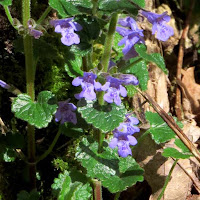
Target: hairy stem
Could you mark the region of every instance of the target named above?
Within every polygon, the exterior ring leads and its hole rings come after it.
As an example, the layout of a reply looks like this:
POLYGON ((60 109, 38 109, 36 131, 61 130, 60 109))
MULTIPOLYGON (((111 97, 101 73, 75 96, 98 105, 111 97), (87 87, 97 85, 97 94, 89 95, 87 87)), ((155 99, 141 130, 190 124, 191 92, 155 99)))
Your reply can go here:
MULTIPOLYGON (((35 98, 35 90, 34 86, 35 74, 34 64, 33 55, 33 43, 32 39, 29 35, 25 35, 23 39, 24 47, 25 58, 26 74, 26 83, 27 93, 31 98, 33 102, 35 98)), ((28 151, 29 171, 30 185, 31 189, 37 188, 36 187, 36 166, 35 159, 36 161, 35 154, 35 129, 33 125, 28 124, 27 132, 28 140, 28 151)), ((22 2, 23 24, 26 29, 28 26, 28 21, 30 18, 31 13, 30 9, 31 10, 30 6, 31 4, 30 0, 23 0, 22 2)))
POLYGON ((117 23, 118 19, 118 14, 116 13, 114 13, 111 18, 108 31, 105 42, 104 47, 105 45, 104 52, 102 58, 102 62, 103 70, 101 71, 106 72, 107 72, 109 64, 110 56, 112 48, 113 40, 114 36, 117 23))
POLYGON ((176 159, 173 164, 166 179, 162 190, 157 200, 161 200, 161 199, 164 194, 166 188, 170 180, 172 172, 173 172, 174 168, 176 165, 178 161, 178 159, 176 159))
POLYGON ((52 151, 55 145, 58 140, 59 137, 61 133, 60 128, 56 135, 52 143, 49 147, 47 151, 43 152, 45 153, 41 155, 37 161, 38 162, 42 160, 48 156, 52 151))
POLYGON ((98 149, 98 153, 101 153, 102 151, 102 147, 105 135, 104 136, 104 132, 103 134, 101 130, 98 130, 98 141, 99 145, 98 149))
POLYGON ((94 195, 94 200, 102 200, 102 194, 101 181, 99 181, 95 179, 93 182, 94 187, 93 191, 94 193, 93 197, 94 195))
POLYGON ((49 6, 48 6, 39 19, 38 18, 37 24, 40 24, 47 16, 48 15, 52 8, 49 6))

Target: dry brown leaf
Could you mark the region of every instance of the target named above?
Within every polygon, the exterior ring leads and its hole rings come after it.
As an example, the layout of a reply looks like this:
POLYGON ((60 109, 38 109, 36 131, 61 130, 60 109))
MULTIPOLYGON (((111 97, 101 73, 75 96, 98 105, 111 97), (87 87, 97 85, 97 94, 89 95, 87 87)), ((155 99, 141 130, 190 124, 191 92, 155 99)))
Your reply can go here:
POLYGON ((194 67, 191 67, 186 70, 182 70, 182 74, 183 76, 181 82, 179 80, 178 82, 183 92, 183 108, 186 118, 192 118, 199 113, 200 113, 200 85, 195 82, 194 73, 194 67), (188 117, 190 115, 193 117, 188 117))

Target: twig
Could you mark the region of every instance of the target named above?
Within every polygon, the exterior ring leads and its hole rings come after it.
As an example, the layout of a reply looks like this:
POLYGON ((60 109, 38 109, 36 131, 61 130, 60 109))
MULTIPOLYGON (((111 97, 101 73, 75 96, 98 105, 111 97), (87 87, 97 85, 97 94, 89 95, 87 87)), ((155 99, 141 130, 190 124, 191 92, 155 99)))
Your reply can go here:
POLYGON ((135 87, 138 92, 146 99, 150 102, 155 110, 162 118, 168 125, 176 134, 187 147, 197 160, 200 162, 200 153, 196 147, 194 145, 188 138, 183 131, 179 127, 171 116, 170 116, 154 101, 149 94, 145 92, 141 92, 138 88, 135 87))
MULTIPOLYGON (((200 195, 200 184, 199 180, 195 177, 192 177, 182 165, 178 162, 177 164, 179 165, 179 166, 185 173, 192 181, 195 188, 200 195)), ((174 158, 171 159, 176 160, 174 158)))
POLYGON ((2 132, 2 134, 6 134, 8 131, 7 127, 6 126, 0 116, 0 124, 2 132))
MULTIPOLYGON (((186 21, 185 22, 185 28, 183 30, 180 41, 178 57, 177 64, 177 72, 176 77, 177 79, 181 79, 181 71, 183 63, 184 52, 185 40, 188 33, 189 28, 189 24, 193 9, 195 4, 195 0, 192 0, 191 4, 186 21)), ((176 90, 176 96, 175 109, 178 120, 181 121, 182 117, 181 102, 181 91, 179 87, 177 87, 176 90)))

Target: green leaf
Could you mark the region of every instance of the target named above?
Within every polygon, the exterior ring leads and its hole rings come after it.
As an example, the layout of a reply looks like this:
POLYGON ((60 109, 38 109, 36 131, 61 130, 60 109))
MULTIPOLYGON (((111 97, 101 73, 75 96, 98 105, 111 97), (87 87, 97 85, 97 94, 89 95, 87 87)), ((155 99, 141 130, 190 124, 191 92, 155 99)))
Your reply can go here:
POLYGON ((183 153, 190 153, 190 151, 180 139, 176 139, 174 143, 176 146, 180 148, 183 153))
POLYGON ((162 155, 165 157, 172 157, 178 159, 186 159, 190 157, 191 156, 193 155, 190 153, 186 154, 178 151, 178 150, 174 148, 169 147, 165 149, 164 148, 162 155))
POLYGON ((124 120, 126 112, 126 110, 123 104, 122 103, 119 107, 115 104, 114 103, 101 106, 96 102, 91 101, 87 101, 87 105, 79 105, 82 103, 79 103, 78 111, 81 115, 86 121, 87 123, 91 124, 95 127, 99 129, 103 132, 106 133, 113 130, 124 120))
POLYGON ((58 200, 88 200, 91 196, 92 189, 89 184, 89 183, 86 182, 87 178, 85 177, 84 176, 84 181, 81 181, 81 178, 83 178, 84 175, 80 174, 81 173, 76 170, 72 170, 72 172, 65 171, 64 173, 60 173, 58 177, 54 179, 54 184, 53 182, 52 187, 53 191, 57 193, 56 195, 58 198, 58 200), (77 177, 77 173, 80 176, 80 177, 77 177))
POLYGON ((58 11, 59 15, 60 15, 64 18, 68 16, 72 16, 80 14, 85 13, 91 14, 92 2, 89 0, 72 0, 74 1, 68 0, 49 0, 49 5, 53 8, 58 11))
POLYGON ((33 125, 38 128, 42 128, 47 127, 48 123, 51 122, 51 121, 53 117, 53 113, 54 115, 58 106, 55 102, 55 101, 54 97, 51 92, 47 91, 43 91, 39 93, 37 102, 32 101, 30 96, 26 94, 22 94, 18 95, 18 97, 14 99, 12 106, 12 112, 14 112, 16 117, 23 120, 27 121, 29 124, 33 125))
POLYGON ((145 61, 143 60, 139 60, 138 56, 137 58, 131 59, 130 62, 132 63, 128 65, 131 67, 124 72, 128 74, 132 74, 134 75, 138 78, 139 82, 139 86, 140 86, 142 90, 146 90, 147 88, 147 84, 149 79, 149 75, 147 65, 145 61), (134 65, 131 65, 132 64, 134 65))
POLYGON ((138 10, 137 6, 144 8, 145 4, 145 1, 143 0, 132 0, 133 4, 131 3, 127 0, 121 0, 116 2, 116 0, 100 0, 99 3, 99 8, 101 11, 108 12, 108 13, 120 11, 120 12, 125 11, 131 13, 133 15, 137 15, 138 10))
POLYGON ((72 45, 70 48, 70 52, 78 56, 84 57, 85 56, 89 53, 91 52, 91 46, 92 48, 91 44, 88 43, 88 41, 84 41, 84 38, 81 38, 81 34, 79 31, 78 35, 79 34, 81 39, 81 43, 77 45, 72 45))
POLYGON ((72 60, 68 60, 65 65, 65 69, 67 72, 69 76, 74 78, 78 76, 83 76, 83 71, 81 70, 82 62, 82 58, 79 56, 74 56, 76 57, 72 60))
POLYGON ((135 88, 135 86, 131 85, 127 85, 125 86, 127 91, 127 96, 131 98, 132 97, 138 92, 135 88))
POLYGON ((100 32, 100 28, 99 21, 98 19, 91 16, 85 15, 80 15, 82 16, 77 16, 75 19, 75 21, 79 23, 84 28, 79 32, 77 33, 80 35, 81 41, 84 41, 84 39, 87 43, 87 41, 96 40, 99 36, 100 32))
POLYGON ((21 192, 17 194, 17 200, 39 200, 40 196, 38 192, 36 190, 32 190, 29 194, 27 191, 24 190, 22 191, 21 192))
POLYGON ((12 0, 0 0, 0 4, 3 6, 8 6, 12 5, 12 0))
POLYGON ((77 138, 78 138, 84 134, 85 134, 85 130, 88 130, 89 128, 89 126, 85 120, 81 117, 80 113, 76 113, 77 120, 77 124, 75 125, 72 123, 65 123, 60 126, 61 130, 61 133, 68 137, 77 138))
POLYGON ((168 73, 168 71, 165 66, 165 62, 163 57, 158 53, 154 53, 150 54, 146 53, 146 46, 143 44, 137 44, 134 46, 136 51, 139 55, 141 57, 148 62, 153 62, 155 64, 166 74, 168 73))
POLYGON ((163 143, 168 141, 175 137, 176 136, 174 132, 172 130, 167 124, 159 115, 160 114, 150 112, 146 112, 145 114, 146 118, 150 123, 151 126, 148 132, 150 132, 152 137, 157 144, 163 143))
POLYGON ((103 153, 98 154, 98 143, 93 141, 90 137, 87 141, 84 137, 77 148, 77 152, 75 156, 76 156, 77 160, 81 162, 82 166, 87 169, 87 176, 92 178, 96 178, 101 181, 103 186, 107 188, 112 193, 120 192, 133 185, 138 181, 143 181, 143 173, 144 171, 136 162, 131 156, 124 158, 118 156, 117 149, 112 149, 108 147, 107 143, 104 142, 103 153))
POLYGON ((0 137, 0 161, 9 162, 13 162, 15 159, 16 158, 16 154, 15 149, 19 148, 23 148, 25 143, 25 141, 23 135, 17 133, 15 134, 9 132, 5 135, 1 134, 0 137))
POLYGON ((180 147, 180 151, 174 148, 168 148, 164 149, 162 155, 165 157, 171 157, 179 159, 186 159, 192 156, 193 156, 193 155, 180 139, 176 139, 174 143, 179 149, 180 147))
POLYGON ((121 46, 118 45, 119 41, 121 41, 121 40, 123 37, 117 32, 115 32, 115 34, 113 44, 113 48, 115 52, 116 50, 117 56, 114 57, 114 60, 117 61, 122 57, 123 57, 122 49, 125 47, 121 46))

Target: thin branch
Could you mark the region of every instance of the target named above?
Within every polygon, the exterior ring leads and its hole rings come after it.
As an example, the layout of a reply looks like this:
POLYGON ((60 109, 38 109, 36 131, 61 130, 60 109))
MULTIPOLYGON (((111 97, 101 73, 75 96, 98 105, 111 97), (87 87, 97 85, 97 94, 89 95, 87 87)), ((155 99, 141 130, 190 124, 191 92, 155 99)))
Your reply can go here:
MULTIPOLYGON (((179 162, 177 163, 179 166, 191 180, 192 181, 195 188, 200 195, 200 183, 197 177, 192 176, 194 177, 191 176, 193 175, 190 175, 186 169, 185 170, 184 166, 182 166, 179 162)), ((171 158, 174 160, 176 159, 171 158)))
MULTIPOLYGON (((185 22, 185 26, 182 33, 180 41, 178 57, 177 64, 177 72, 176 77, 177 79, 181 79, 181 73, 183 62, 184 53, 185 41, 186 38, 188 33, 189 27, 190 17, 191 19, 193 9, 195 4, 195 0, 192 0, 191 4, 186 21, 185 22)), ((178 120, 181 121, 182 117, 181 100, 181 91, 179 87, 177 87, 176 90, 176 98, 175 109, 178 120)))
POLYGON ((154 109, 162 118, 168 125, 176 134, 187 147, 197 160, 200 162, 200 153, 196 147, 194 145, 188 138, 186 135, 176 123, 173 118, 166 113, 152 98, 148 93, 140 91, 139 89, 135 87, 136 90, 146 99, 151 103, 154 109))

